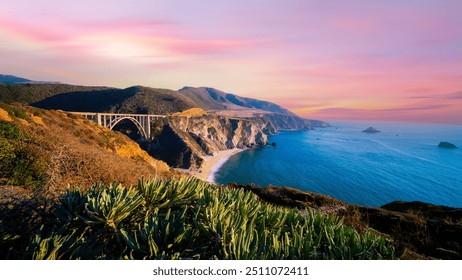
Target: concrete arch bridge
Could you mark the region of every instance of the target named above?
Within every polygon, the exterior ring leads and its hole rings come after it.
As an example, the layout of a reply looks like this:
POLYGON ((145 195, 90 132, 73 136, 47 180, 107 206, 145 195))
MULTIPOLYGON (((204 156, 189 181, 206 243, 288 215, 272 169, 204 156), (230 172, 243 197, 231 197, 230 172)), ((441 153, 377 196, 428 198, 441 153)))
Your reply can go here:
POLYGON ((142 136, 146 139, 151 139, 151 121, 156 120, 162 119, 166 117, 165 115, 139 114, 130 114, 108 113, 102 113, 80 112, 67 112, 74 114, 81 115, 90 120, 92 120, 98 124, 98 125, 103 126, 111 130, 121 121, 126 119, 132 121, 140 131, 142 136))

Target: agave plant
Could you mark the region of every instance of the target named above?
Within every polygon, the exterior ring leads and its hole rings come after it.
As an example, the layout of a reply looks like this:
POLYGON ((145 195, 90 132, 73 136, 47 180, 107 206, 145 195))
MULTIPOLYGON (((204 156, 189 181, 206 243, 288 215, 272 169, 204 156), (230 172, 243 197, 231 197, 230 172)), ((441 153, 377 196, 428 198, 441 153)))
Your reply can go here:
POLYGON ((142 203, 143 199, 134 188, 126 188, 121 185, 110 185, 101 191, 95 191, 94 187, 87 197, 87 201, 85 204, 85 214, 79 216, 82 220, 84 222, 88 224, 103 224, 109 227, 115 232, 117 232, 121 222, 132 214, 134 210, 138 208, 142 203))
POLYGON ((241 190, 223 188, 191 178, 173 178, 168 180, 140 180, 137 188, 126 188, 120 185, 95 185, 87 193, 68 189, 59 199, 59 203, 55 208, 54 213, 58 219, 46 229, 42 229, 31 241, 27 251, 34 259, 57 259, 61 258, 78 259, 180 259, 325 259, 388 259, 396 257, 394 249, 386 239, 370 231, 360 234, 352 228, 344 225, 342 220, 334 216, 324 216, 308 209, 301 214, 300 210, 284 208, 261 202, 255 194, 241 190))

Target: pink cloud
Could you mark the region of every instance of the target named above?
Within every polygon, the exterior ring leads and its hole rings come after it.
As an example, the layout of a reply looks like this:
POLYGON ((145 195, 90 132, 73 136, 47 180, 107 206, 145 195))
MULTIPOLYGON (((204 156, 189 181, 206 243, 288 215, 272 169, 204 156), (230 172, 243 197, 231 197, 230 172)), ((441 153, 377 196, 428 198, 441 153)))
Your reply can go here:
POLYGON ((24 22, 6 18, 3 14, 0 17, 0 28, 8 31, 25 37, 31 40, 42 42, 58 42, 67 39, 68 37, 61 33, 55 31, 49 28, 35 24, 29 24, 24 22))
POLYGON ((313 115, 320 118, 333 119, 343 119, 364 120, 368 119, 381 120, 410 121, 425 122, 434 122, 462 124, 462 113, 459 108, 462 106, 462 92, 454 92, 456 93, 445 94, 428 97, 427 96, 420 99, 396 100, 396 104, 382 109, 373 109, 374 105, 366 106, 363 108, 326 108, 315 111, 313 115))
POLYGON ((227 39, 206 39, 188 38, 189 30, 183 26, 179 26, 167 21, 161 21, 125 18, 116 20, 86 21, 82 22, 72 21, 61 22, 58 24, 50 23, 44 24, 30 23, 9 19, 2 17, 0 21, 1 28, 34 42, 48 45, 50 49, 62 52, 63 56, 72 55, 79 53, 88 55, 92 49, 99 48, 97 38, 93 42, 87 38, 95 38, 100 37, 102 41, 106 38, 116 39, 121 42, 130 40, 134 43, 144 46, 145 48, 160 49, 165 50, 165 55, 174 56, 207 55, 235 51, 242 48, 254 47, 259 44, 257 40, 227 39))
POLYGON ((167 48, 172 51, 179 54, 202 55, 209 55, 224 52, 234 52, 237 50, 244 48, 252 48, 257 46, 261 43, 255 40, 241 40, 233 39, 235 40, 226 39, 222 40, 218 39, 201 40, 193 39, 184 39, 182 40, 172 40, 172 42, 167 45, 167 48))

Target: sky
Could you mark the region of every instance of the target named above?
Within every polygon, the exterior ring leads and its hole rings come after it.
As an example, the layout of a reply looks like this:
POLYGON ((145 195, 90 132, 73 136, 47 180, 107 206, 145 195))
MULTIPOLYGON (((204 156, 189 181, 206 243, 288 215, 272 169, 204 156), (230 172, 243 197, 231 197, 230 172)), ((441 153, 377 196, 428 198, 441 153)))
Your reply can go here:
POLYGON ((462 0, 237 0, 229 1, 207 0, 188 1, 184 0, 85 0, 73 1, 51 0, 0 0, 0 73, 14 75, 34 80, 56 81, 81 85, 104 85, 122 88, 137 85, 159 88, 179 89, 185 86, 207 86, 244 96, 275 102, 304 117, 328 120, 338 119, 388 120, 462 124, 462 0))

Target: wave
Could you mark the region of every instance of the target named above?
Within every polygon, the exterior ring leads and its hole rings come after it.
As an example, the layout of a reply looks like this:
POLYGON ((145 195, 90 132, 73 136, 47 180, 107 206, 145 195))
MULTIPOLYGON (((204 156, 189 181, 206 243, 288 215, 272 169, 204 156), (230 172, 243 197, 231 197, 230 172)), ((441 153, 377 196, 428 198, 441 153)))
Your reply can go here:
POLYGON ((375 139, 369 138, 370 141, 381 145, 382 146, 387 148, 399 154, 409 157, 417 159, 437 165, 439 165, 438 163, 429 159, 417 156, 404 151, 391 146, 381 141, 375 139))

